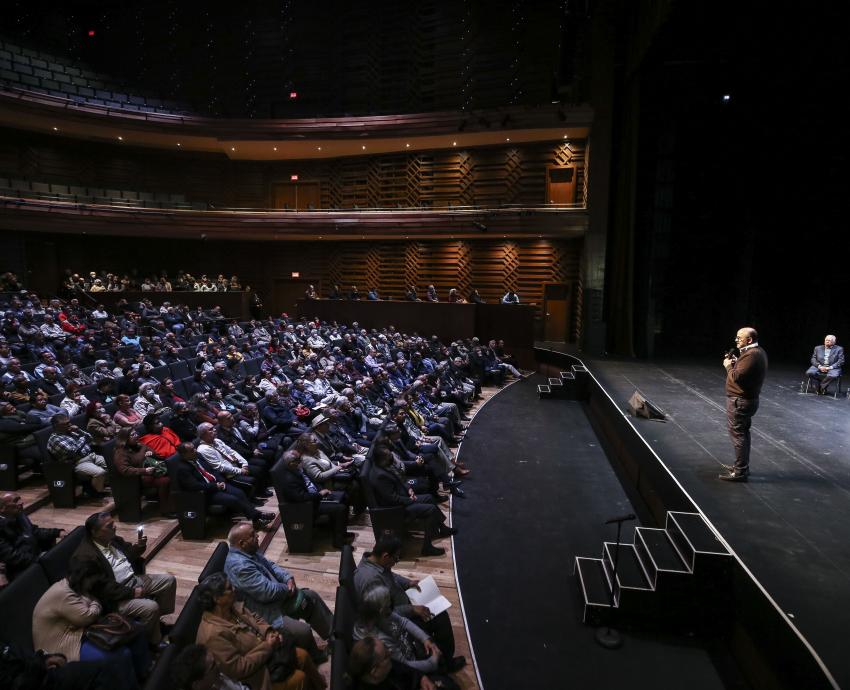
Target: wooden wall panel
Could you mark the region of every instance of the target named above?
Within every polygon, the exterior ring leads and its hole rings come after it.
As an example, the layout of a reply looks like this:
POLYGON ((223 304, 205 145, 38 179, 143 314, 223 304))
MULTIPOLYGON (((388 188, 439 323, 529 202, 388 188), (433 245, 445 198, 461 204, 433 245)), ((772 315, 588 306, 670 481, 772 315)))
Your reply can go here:
MULTIPOLYGON (((57 288, 64 268, 76 272, 100 270, 134 273, 139 277, 165 270, 173 275, 180 269, 196 274, 235 274, 262 294, 269 294, 275 278, 289 278, 292 272, 299 272, 302 278, 316 281, 318 289, 325 295, 336 282, 346 292, 355 283, 363 295, 374 285, 384 297, 403 299, 408 286, 415 283, 422 298, 428 284, 435 284, 441 301, 445 301, 451 288, 458 288, 465 299, 472 287, 476 287, 488 302, 498 302, 508 287, 517 290, 523 303, 535 303, 542 308, 543 284, 555 282, 579 283, 582 241, 485 239, 475 240, 372 242, 278 242, 272 243, 169 240, 167 251, 158 251, 158 240, 40 235, 38 239, 56 255, 52 258, 44 254, 45 250, 27 251, 27 234, 9 235, 4 240, 3 250, 9 257, 24 254, 31 277, 47 266, 56 266, 55 284, 57 288)), ((8 267, 20 270, 20 259, 8 267)))
POLYGON ((428 206, 436 208, 463 205, 494 206, 504 204, 542 205, 546 203, 546 165, 574 165, 577 169, 577 204, 582 205, 586 201, 585 156, 586 141, 555 141, 517 146, 508 145, 474 149, 455 149, 319 160, 267 162, 231 161, 222 155, 179 153, 58 139, 0 129, 0 177, 105 189, 183 194, 189 201, 211 203, 217 207, 271 208, 273 204, 272 188, 277 182, 288 182, 294 173, 303 181, 314 181, 320 184, 321 207, 325 209, 428 206))

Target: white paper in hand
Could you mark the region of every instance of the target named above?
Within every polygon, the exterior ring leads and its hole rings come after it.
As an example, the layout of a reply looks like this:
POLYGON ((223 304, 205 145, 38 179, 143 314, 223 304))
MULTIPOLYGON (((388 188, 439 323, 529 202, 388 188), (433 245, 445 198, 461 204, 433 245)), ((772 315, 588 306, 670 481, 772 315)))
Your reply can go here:
POLYGON ((429 576, 419 582, 420 592, 413 588, 406 590, 406 593, 413 604, 426 606, 434 617, 439 614, 451 607, 451 603, 442 595, 441 595, 433 576, 429 576))

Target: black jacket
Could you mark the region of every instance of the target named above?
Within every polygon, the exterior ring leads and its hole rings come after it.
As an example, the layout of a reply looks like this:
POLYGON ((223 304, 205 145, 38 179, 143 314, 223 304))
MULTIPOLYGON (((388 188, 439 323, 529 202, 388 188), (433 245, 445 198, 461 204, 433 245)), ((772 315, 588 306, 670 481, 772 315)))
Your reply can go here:
MULTIPOLYGON (((134 591, 132 587, 116 582, 112 568, 90 536, 86 535, 73 555, 72 560, 93 562, 97 567, 102 577, 99 586, 95 588, 94 594, 101 603, 106 611, 114 610, 121 602, 134 598, 134 591)), ((144 548, 130 543, 120 537, 116 536, 110 544, 116 548, 126 556, 136 574, 143 574, 144 570, 142 556, 144 548)))
POLYGON ((51 548, 54 544, 59 535, 60 530, 51 528, 40 528, 32 524, 27 516, 21 512, 14 520, 0 516, 0 562, 5 563, 9 580, 13 579, 15 575, 22 571, 37 560, 41 553, 51 548))

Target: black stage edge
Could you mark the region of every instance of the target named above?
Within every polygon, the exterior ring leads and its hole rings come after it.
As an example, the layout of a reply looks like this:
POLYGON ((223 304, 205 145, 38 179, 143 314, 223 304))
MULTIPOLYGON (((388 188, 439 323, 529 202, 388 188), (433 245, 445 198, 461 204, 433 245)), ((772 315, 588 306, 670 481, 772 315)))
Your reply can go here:
MULTIPOLYGON (((474 474, 464 485, 467 499, 452 499, 452 519, 459 532, 454 538, 456 569, 472 646, 484 690, 539 688, 651 688, 655 690, 749 688, 722 647, 694 637, 623 630, 624 646, 616 651, 605 650, 595 640, 595 629, 581 624, 582 606, 574 585, 573 560, 577 554, 600 555, 603 540, 614 540, 616 527, 603 525, 607 518, 634 510, 590 425, 581 401, 540 401, 535 388, 544 379, 536 375, 508 386, 479 409, 459 449, 460 458, 468 462, 474 474)), ((631 540, 635 522, 625 524, 623 540, 631 540)))
MULTIPOLYGON (((727 632, 735 658, 753 687, 806 689, 850 687, 850 658, 846 653, 846 634, 850 619, 850 474, 847 468, 849 401, 800 394, 803 367, 792 369, 772 366, 762 394, 760 409, 754 420, 750 483, 730 484, 717 479, 722 463, 732 463, 732 452, 725 421, 724 372, 719 362, 653 362, 593 360, 585 362, 589 371, 584 406, 607 455, 644 522, 661 526, 667 510, 701 511, 735 555, 728 588, 734 613, 727 632), (665 423, 636 418, 627 413, 627 401, 636 389, 668 415, 665 423)), ((552 349, 536 348, 539 369, 549 375, 578 361, 575 357, 552 349)))

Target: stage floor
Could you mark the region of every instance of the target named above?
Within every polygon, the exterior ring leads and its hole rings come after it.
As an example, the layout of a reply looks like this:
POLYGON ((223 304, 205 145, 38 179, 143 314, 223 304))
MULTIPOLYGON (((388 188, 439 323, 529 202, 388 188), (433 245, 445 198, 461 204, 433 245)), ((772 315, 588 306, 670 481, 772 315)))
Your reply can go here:
POLYGON ((850 400, 801 394, 799 389, 805 367, 770 366, 753 426, 750 482, 735 484, 719 481, 720 463, 732 464, 734 457, 726 429, 724 385, 725 373, 719 361, 628 361, 585 359, 587 367, 625 412, 630 395, 637 389, 667 414, 666 422, 634 419, 638 430, 777 603, 788 614, 825 663, 841 687, 850 687, 850 658, 847 654, 846 630, 850 627, 850 410, 850 400))

